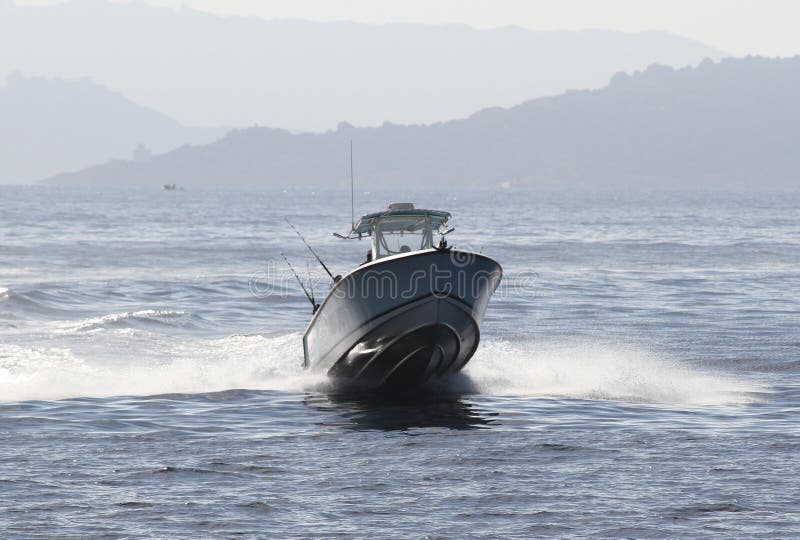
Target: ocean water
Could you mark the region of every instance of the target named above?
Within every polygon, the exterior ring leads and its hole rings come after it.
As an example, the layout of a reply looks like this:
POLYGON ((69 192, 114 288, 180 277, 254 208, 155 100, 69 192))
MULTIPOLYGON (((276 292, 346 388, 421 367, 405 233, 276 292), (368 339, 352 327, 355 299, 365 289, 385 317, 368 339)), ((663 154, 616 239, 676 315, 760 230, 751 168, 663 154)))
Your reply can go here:
POLYGON ((394 199, 452 211, 456 228, 450 243, 483 251, 503 264, 506 276, 487 312, 480 349, 462 376, 427 391, 403 397, 345 395, 322 376, 303 372, 301 335, 310 317, 310 307, 279 256, 283 251, 323 295, 327 282, 283 218, 289 217, 336 272, 344 273, 363 260, 368 244, 332 238, 350 227, 349 193, 341 191, 212 191, 96 190, 39 186, 0 186, 0 535, 4 538, 281 538, 466 537, 788 538, 800 535, 800 193, 573 191, 544 190, 359 192, 358 211, 375 211, 394 199))

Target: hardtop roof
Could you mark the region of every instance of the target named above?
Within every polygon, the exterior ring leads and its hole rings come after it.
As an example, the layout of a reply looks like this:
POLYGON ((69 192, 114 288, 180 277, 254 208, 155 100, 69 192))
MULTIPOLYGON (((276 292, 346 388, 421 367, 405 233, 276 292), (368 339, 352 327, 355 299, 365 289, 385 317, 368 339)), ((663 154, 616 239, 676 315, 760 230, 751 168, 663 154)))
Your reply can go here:
POLYGON ((352 232, 353 234, 362 235, 370 235, 374 224, 381 221, 397 221, 398 226, 397 230, 407 230, 409 233, 420 229, 426 218, 430 217, 432 228, 435 231, 445 225, 451 217, 451 213, 443 211, 413 208, 415 209, 409 209, 387 210, 363 215, 355 225, 352 232), (404 216, 408 221, 408 228, 402 226, 404 216))

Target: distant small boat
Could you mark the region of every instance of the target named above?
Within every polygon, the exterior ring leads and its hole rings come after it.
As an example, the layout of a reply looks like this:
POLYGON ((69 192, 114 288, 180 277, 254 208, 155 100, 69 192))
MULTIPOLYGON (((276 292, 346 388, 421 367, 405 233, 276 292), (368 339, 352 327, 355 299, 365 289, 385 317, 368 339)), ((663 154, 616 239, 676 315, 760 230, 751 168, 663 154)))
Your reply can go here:
POLYGON ((163 190, 170 191, 177 190, 178 188, 177 184, 173 184, 175 183, 171 184, 164 184, 163 186, 163 190))
POLYGON ((333 378, 371 388, 401 389, 422 385, 433 379, 457 372, 467 364, 478 347, 481 321, 490 298, 498 286, 502 276, 501 266, 489 257, 474 252, 449 248, 445 236, 454 230, 447 226, 451 215, 444 211, 417 209, 410 203, 394 203, 385 211, 363 215, 347 235, 335 235, 344 239, 371 237, 371 248, 364 263, 344 277, 336 276, 331 289, 320 306, 314 303, 314 313, 303 338, 305 368, 325 371, 333 378), (438 244, 434 244, 434 234, 440 237, 438 244))

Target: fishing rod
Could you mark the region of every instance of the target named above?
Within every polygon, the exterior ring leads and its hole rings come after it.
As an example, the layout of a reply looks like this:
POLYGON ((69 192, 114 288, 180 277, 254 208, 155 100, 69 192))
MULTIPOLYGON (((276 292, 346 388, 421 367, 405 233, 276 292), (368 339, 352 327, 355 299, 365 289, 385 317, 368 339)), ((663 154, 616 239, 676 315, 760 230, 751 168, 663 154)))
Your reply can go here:
POLYGON ((291 264, 286 257, 284 253, 280 253, 289 268, 300 285, 307 298, 311 302, 313 311, 314 313, 318 309, 318 305, 315 301, 313 293, 313 288, 311 295, 308 291, 305 285, 291 264))
POLYGON ((288 218, 284 218, 289 225, 294 231, 301 240, 311 252, 332 280, 336 281, 335 277, 311 246, 309 245, 300 233, 289 220, 288 218))
POLYGON ((306 259, 307 273, 307 280, 308 284, 311 294, 311 299, 315 307, 315 312, 317 306, 315 298, 314 286, 310 270, 310 265, 306 259))

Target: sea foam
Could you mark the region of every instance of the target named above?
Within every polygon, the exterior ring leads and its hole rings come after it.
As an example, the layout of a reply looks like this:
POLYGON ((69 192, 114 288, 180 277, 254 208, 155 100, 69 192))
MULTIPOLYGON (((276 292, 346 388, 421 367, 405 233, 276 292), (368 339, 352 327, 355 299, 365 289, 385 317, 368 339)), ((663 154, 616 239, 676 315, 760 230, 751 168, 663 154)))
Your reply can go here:
POLYGON ((637 346, 587 343, 545 343, 490 341, 483 344, 465 371, 469 386, 481 393, 493 395, 555 397, 657 403, 670 403, 701 405, 748 402, 754 400, 753 394, 762 390, 758 385, 738 379, 730 375, 702 369, 637 346))
MULTIPOLYGON (((274 337, 257 336, 234 336, 218 339, 164 340, 154 355, 152 349, 145 354, 134 345, 128 350, 118 350, 114 360, 99 360, 64 347, 28 347, 16 345, 0 345, 0 401, 39 400, 52 400, 76 397, 103 397, 127 395, 150 395, 176 393, 203 393, 234 389, 297 391, 316 388, 327 383, 324 374, 314 374, 301 369, 302 349, 298 333, 274 337)), ((136 339, 137 335, 121 330, 122 337, 136 339)))

